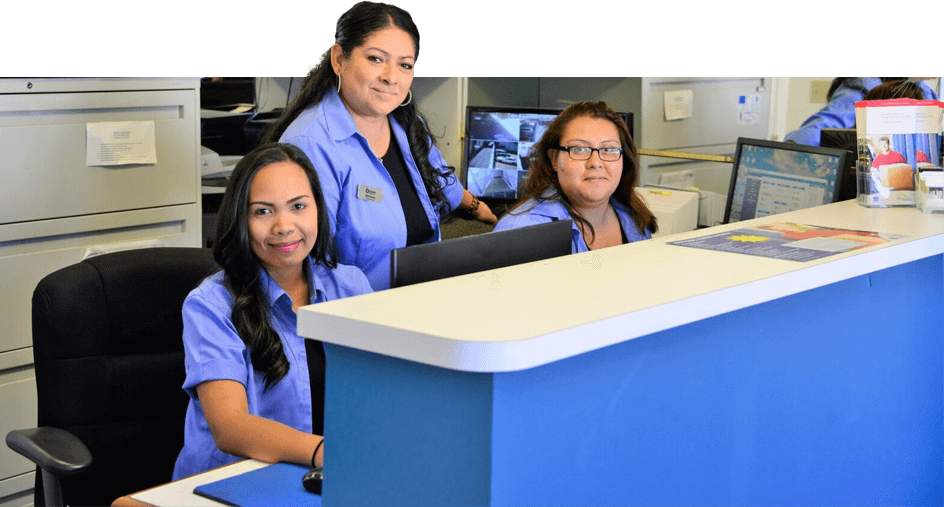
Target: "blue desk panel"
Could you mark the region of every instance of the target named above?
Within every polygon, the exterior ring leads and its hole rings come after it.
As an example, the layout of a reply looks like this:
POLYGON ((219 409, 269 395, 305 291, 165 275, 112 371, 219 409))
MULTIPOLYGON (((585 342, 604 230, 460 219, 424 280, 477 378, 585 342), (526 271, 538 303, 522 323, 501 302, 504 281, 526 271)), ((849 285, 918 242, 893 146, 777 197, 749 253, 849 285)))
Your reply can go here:
POLYGON ((324 505, 913 505, 942 504, 944 486, 944 266, 938 255, 522 371, 503 373, 467 373, 438 368, 331 344, 327 348, 326 475, 324 505))

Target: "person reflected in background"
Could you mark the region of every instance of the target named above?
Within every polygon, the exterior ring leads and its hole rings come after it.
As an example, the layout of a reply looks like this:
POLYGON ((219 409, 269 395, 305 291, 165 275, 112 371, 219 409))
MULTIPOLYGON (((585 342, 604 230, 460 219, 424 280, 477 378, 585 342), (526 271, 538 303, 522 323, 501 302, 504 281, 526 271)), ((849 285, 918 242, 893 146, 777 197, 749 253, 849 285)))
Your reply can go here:
POLYGON ((855 128, 855 103, 865 99, 866 94, 871 90, 886 82, 906 80, 921 88, 927 100, 936 100, 936 93, 923 81, 916 81, 912 78, 896 77, 836 77, 832 82, 827 94, 827 105, 804 121, 800 127, 786 136, 784 141, 813 146, 820 146, 820 133, 823 128, 855 128))
POLYGON ((481 222, 494 223, 497 219, 488 207, 463 188, 437 148, 424 120, 418 113, 410 88, 419 51, 420 34, 409 13, 393 5, 361 1, 343 14, 336 24, 335 42, 307 77, 298 96, 281 116, 269 134, 269 138, 297 145, 311 158, 321 177, 328 215, 338 237, 339 262, 356 265, 364 271, 376 291, 390 287, 390 253, 393 249, 440 240, 440 219, 456 210, 463 210, 481 222))
POLYGON ((317 173, 305 154, 294 145, 269 143, 250 152, 238 162, 223 197, 218 217, 212 254, 222 270, 206 279, 186 297, 182 310, 186 376, 183 387, 190 398, 185 418, 184 445, 175 464, 174 480, 247 458, 270 462, 291 462, 315 467, 323 465, 324 353, 322 343, 304 339, 296 333, 297 311, 301 306, 372 292, 367 279, 358 268, 336 263, 332 236, 317 173))
POLYGON ((574 220, 572 253, 577 253, 651 238, 657 227, 655 217, 635 190, 638 178, 638 160, 636 148, 622 119, 603 102, 576 102, 559 114, 531 150, 531 164, 521 198, 499 221, 494 230, 499 231, 565 219, 574 220))

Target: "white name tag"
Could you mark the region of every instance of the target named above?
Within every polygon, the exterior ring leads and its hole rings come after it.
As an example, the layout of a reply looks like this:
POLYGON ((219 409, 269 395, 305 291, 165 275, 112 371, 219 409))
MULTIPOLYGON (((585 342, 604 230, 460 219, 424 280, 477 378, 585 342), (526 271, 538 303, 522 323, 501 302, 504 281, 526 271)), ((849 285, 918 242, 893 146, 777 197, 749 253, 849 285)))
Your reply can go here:
POLYGON ((377 188, 359 184, 357 187, 357 198, 364 200, 372 201, 378 203, 382 202, 382 189, 377 188))

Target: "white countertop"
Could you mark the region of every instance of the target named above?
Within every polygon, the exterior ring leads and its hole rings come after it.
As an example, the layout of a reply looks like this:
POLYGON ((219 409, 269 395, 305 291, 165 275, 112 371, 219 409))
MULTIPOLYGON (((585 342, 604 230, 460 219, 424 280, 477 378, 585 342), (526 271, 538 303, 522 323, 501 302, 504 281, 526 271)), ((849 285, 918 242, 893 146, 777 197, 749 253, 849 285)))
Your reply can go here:
POLYGON ((267 466, 267 463, 251 459, 246 459, 235 463, 217 468, 192 476, 130 495, 131 498, 147 505, 162 506, 219 507, 225 504, 216 501, 196 494, 192 491, 198 486, 221 480, 267 466))
POLYGON ((924 214, 913 208, 866 208, 849 201, 543 261, 425 283, 301 308, 299 315, 299 331, 302 336, 413 361, 461 371, 498 372, 526 369, 592 350, 944 252, 944 214, 924 214), (902 239, 809 262, 798 262, 670 245, 669 242, 772 222, 786 222, 905 235, 902 239))

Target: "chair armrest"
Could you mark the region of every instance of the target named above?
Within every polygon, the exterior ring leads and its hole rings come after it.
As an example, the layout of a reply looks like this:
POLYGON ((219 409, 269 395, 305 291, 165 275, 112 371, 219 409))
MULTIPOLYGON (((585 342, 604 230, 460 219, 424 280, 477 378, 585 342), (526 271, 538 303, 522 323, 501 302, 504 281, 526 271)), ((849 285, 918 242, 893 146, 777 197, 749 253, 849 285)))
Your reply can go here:
POLYGON ((53 427, 41 427, 21 430, 13 430, 7 433, 6 442, 9 448, 31 460, 42 469, 58 477, 67 477, 84 471, 92 464, 92 454, 84 443, 77 437, 65 430, 53 427))

